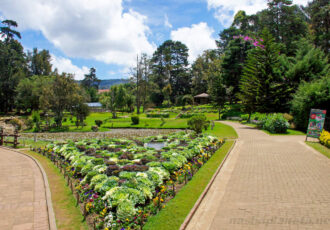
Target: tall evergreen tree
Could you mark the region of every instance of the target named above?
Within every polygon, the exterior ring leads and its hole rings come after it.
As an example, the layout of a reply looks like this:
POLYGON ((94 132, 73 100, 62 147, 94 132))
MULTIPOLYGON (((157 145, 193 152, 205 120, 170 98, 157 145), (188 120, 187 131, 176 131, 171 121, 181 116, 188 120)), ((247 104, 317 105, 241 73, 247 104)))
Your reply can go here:
POLYGON ((52 70, 51 57, 51 56, 48 50, 43 50, 38 52, 38 48, 34 48, 32 53, 28 52, 29 70, 31 76, 36 75, 40 75, 47 76, 51 75, 52 70))
POLYGON ((7 26, 1 27, 0 34, 6 40, 2 41, 0 39, 0 112, 8 112, 14 110, 14 105, 16 93, 15 89, 21 79, 25 78, 27 74, 27 64, 25 56, 22 45, 18 41, 14 39, 16 35, 20 39, 20 33, 10 28, 13 26, 17 27, 16 21, 6 20, 1 23, 7 26))
POLYGON ((260 112, 277 112, 285 110, 287 108, 284 102, 288 101, 287 94, 284 83, 283 78, 280 74, 279 69, 279 46, 275 43, 274 39, 267 29, 264 29, 261 36, 263 40, 262 46, 258 46, 249 52, 246 64, 244 65, 243 72, 241 79, 240 88, 241 90, 240 97, 247 112, 253 112, 254 109, 260 112))
POLYGON ((315 45, 316 45, 322 48, 324 52, 328 55, 330 51, 330 2, 327 0, 314 0, 310 2, 309 2, 307 7, 307 11, 310 17, 311 33, 312 31, 313 38, 315 45))

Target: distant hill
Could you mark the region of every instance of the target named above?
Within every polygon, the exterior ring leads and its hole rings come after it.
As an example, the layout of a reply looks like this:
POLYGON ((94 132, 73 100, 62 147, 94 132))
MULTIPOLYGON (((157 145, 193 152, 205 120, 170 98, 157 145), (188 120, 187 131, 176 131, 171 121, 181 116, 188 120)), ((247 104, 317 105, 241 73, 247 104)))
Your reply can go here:
MULTIPOLYGON (((127 79, 108 79, 106 80, 101 80, 99 87, 99 89, 109 89, 111 85, 116 85, 124 83, 128 83, 130 81, 127 79)), ((76 81, 80 84, 81 81, 76 81)))
POLYGON ((99 87, 99 89, 108 89, 110 86, 119 84, 126 83, 130 80, 127 79, 110 79, 106 80, 101 80, 99 87))

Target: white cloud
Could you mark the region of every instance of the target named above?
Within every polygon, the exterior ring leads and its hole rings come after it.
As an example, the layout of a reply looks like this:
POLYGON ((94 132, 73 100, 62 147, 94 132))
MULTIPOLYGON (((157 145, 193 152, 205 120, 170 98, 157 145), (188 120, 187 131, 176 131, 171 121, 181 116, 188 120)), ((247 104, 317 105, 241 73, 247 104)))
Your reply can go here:
POLYGON ((169 21, 167 14, 165 14, 164 18, 165 16, 165 20, 164 23, 165 27, 172 28, 172 25, 169 21))
POLYGON ((58 57, 52 54, 51 57, 51 63, 53 66, 53 71, 56 67, 57 68, 59 73, 61 74, 63 72, 74 74, 75 81, 76 80, 80 80, 84 79, 84 75, 89 73, 89 68, 85 66, 84 66, 81 68, 80 68, 72 63, 71 60, 63 57, 58 57))
POLYGON ((208 25, 204 22, 202 22, 198 24, 194 24, 190 27, 183 27, 171 32, 171 39, 174 40, 180 41, 185 44, 186 44, 189 49, 189 62, 191 63, 196 59, 198 55, 202 54, 203 51, 208 49, 212 49, 216 48, 215 38, 212 37, 213 32, 214 32, 213 28, 208 27, 208 25))
MULTIPOLYGON (((208 5, 208 9, 214 9, 215 11, 214 15, 217 20, 223 25, 226 27, 230 26, 233 20, 234 16, 239 10, 243 10, 248 14, 253 14, 263 9, 267 8, 267 1, 265 0, 230 0, 232 1, 224 0, 206 0, 208 5)), ((302 5, 306 5, 309 0, 294 0, 293 3, 295 4, 302 5)))
POLYGON ((155 50, 155 44, 148 41, 149 27, 145 24, 147 17, 132 10, 123 11, 122 0, 50 0, 31 0, 27 1, 17 0, 1 0, 1 11, 5 18, 9 18, 17 21, 19 25, 20 29, 25 29, 40 30, 47 39, 66 54, 69 57, 91 58, 106 63, 110 63, 128 66, 134 64, 136 54, 143 52, 150 54, 155 50))

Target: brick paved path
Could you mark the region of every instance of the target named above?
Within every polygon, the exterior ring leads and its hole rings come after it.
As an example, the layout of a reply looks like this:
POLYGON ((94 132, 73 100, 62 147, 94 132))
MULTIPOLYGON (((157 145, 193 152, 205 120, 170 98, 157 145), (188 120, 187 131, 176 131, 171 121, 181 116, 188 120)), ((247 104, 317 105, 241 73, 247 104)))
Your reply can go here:
POLYGON ((261 131, 233 122, 222 122, 234 127, 239 135, 236 145, 192 219, 186 229, 203 230, 210 229, 214 230, 259 229, 266 230, 271 229, 282 230, 301 229, 319 229, 330 230, 330 160, 303 143, 305 136, 270 136, 261 131))
POLYGON ((0 148, 0 230, 30 230, 34 229, 36 230, 49 229, 44 182, 40 170, 34 161, 28 157, 16 152, 0 148))

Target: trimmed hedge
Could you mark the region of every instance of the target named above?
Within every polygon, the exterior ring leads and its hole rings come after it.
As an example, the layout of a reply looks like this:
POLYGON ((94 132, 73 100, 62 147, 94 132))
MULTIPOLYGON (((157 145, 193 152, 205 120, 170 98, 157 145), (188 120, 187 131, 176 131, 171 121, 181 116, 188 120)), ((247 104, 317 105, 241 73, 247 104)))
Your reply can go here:
POLYGON ((147 113, 146 116, 150 118, 162 118, 160 117, 165 118, 169 118, 170 114, 168 113, 147 113))

